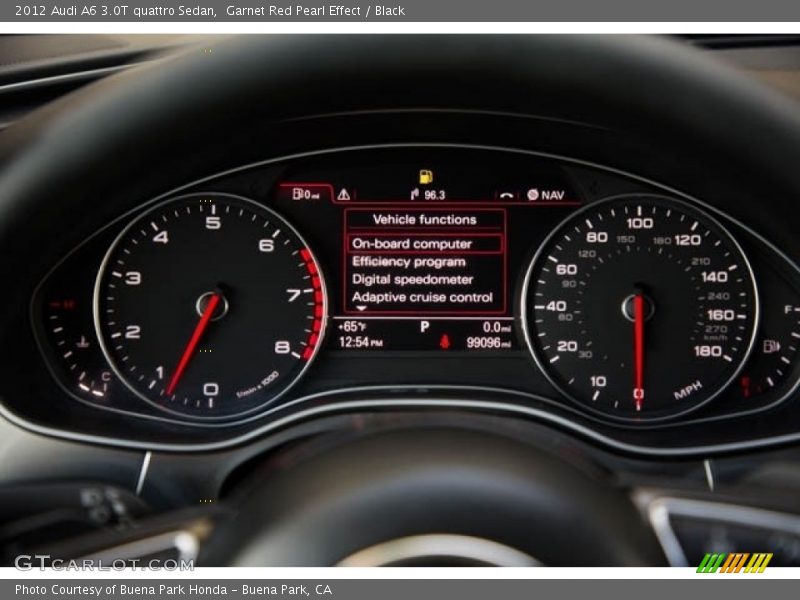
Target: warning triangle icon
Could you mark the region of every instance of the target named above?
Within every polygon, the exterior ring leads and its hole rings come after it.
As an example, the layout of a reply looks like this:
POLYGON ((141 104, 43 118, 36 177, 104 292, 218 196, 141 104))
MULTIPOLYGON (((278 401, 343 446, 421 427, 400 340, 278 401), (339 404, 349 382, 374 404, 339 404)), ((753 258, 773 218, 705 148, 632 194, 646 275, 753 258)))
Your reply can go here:
POLYGON ((348 192, 345 188, 342 188, 337 197, 338 202, 339 201, 347 201, 351 200, 350 194, 348 192))

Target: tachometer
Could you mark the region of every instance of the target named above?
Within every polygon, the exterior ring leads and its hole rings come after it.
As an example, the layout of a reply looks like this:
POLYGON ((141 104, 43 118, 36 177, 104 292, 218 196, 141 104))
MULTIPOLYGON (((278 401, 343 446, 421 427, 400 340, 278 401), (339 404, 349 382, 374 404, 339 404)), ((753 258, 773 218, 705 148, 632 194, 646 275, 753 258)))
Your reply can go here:
POLYGON ((736 242, 715 219, 685 202, 660 196, 636 195, 603 200, 573 215, 549 237, 537 254, 526 275, 523 296, 523 331, 537 364, 556 387, 579 404, 609 416, 632 419, 665 418, 694 409, 713 398, 736 377, 753 344, 758 315, 757 291, 749 264, 736 242))
POLYGON ((222 418, 253 411, 276 399, 300 377, 315 355, 325 328, 326 298, 324 283, 313 254, 298 232, 278 214, 245 198, 217 193, 178 197, 158 205, 135 220, 120 234, 106 255, 95 286, 95 323, 104 354, 121 380, 138 396, 168 411, 197 418, 222 418))

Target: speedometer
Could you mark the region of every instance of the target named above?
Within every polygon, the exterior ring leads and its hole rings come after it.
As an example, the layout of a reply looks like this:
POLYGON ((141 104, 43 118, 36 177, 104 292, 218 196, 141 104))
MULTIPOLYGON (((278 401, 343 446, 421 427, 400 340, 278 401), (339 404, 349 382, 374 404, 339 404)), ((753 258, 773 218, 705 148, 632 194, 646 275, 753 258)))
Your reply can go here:
POLYGON ((661 196, 633 195, 602 200, 575 214, 555 230, 539 250, 527 271, 522 298, 522 324, 527 344, 537 364, 554 385, 574 401, 590 409, 620 419, 662 419, 693 410, 714 398, 737 376, 753 344, 758 316, 757 292, 750 266, 737 243, 716 219, 686 202, 661 196))

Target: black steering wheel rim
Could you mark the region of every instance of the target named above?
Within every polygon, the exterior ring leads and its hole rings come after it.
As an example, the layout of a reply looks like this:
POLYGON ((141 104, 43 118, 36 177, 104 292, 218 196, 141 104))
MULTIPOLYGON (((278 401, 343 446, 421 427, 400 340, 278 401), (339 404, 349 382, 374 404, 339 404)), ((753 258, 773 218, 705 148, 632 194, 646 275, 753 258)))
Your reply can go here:
POLYGON ((481 566, 659 566, 666 563, 655 536, 625 490, 615 488, 604 474, 539 447, 536 440, 522 440, 474 429, 438 426, 393 428, 340 438, 313 441, 267 460, 262 468, 254 470, 226 500, 233 518, 220 522, 205 546, 199 562, 215 566, 452 566, 465 564, 481 566), (432 539, 456 540, 440 553, 432 539), (398 553, 391 548, 404 545, 412 547, 398 553))

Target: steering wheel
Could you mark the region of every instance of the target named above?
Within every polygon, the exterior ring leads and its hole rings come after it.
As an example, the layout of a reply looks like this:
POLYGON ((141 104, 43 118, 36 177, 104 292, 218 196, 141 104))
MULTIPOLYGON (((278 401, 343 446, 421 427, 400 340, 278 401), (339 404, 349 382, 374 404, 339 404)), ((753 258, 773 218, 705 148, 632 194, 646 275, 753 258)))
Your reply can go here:
MULTIPOLYGON (((34 276, 90 212, 94 220, 110 220, 145 199, 228 166, 233 154, 264 158, 277 143, 274 125, 315 115, 350 115, 368 112, 458 111, 577 119, 649 134, 666 132, 708 152, 718 152, 797 195, 800 191, 800 118, 794 104, 677 42, 653 38, 589 36, 397 36, 252 36, 212 44, 101 80, 37 111, 3 133, 0 148, 0 280, 15 283, 6 287, 0 329, 24 317, 15 307, 26 307, 34 276), (22 256, 32 265, 30 273, 17 262, 22 256)), ((492 435, 453 430, 412 430, 364 437, 323 451, 251 487, 240 499, 238 518, 223 524, 208 550, 209 564, 416 564, 424 558, 475 564, 658 564, 664 559, 629 499, 607 482, 533 446, 492 435)), ((11 342, 2 349, 2 370, 17 368, 11 342)), ((280 140, 290 150, 293 141, 280 140)))

